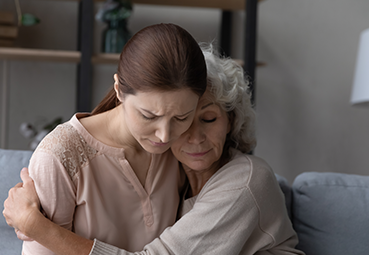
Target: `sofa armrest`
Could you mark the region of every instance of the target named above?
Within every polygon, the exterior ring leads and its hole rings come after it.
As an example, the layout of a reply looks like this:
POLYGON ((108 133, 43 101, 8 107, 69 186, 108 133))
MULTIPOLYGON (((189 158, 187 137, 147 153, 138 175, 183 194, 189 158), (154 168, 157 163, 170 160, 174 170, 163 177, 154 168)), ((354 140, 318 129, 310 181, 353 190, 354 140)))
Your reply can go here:
MULTIPOLYGON (((32 151, 28 151, 8 150, 0 149, 0 194, 1 212, 3 211, 3 207, 5 199, 7 198, 9 189, 19 182, 21 182, 20 175, 20 171, 23 167, 27 167, 29 163, 29 160, 32 154, 32 151)), ((10 255, 21 254, 22 242, 17 238, 13 228, 9 227, 6 223, 5 218, 1 214, 0 221, 0 253, 10 255)))
POLYGON ((299 244, 297 247, 307 254, 318 255, 322 255, 333 254, 337 255, 358 254, 368 254, 369 248, 369 176, 364 176, 335 173, 324 173, 310 172, 299 175, 295 180, 292 186, 292 221, 299 238, 299 244))

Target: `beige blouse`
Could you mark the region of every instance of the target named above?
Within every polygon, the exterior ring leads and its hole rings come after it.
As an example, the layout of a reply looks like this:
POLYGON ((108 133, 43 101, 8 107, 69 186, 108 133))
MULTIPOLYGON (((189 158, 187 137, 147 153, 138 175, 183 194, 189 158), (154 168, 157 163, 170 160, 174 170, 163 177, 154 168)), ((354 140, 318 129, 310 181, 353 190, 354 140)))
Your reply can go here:
MULTIPOLYGON (((178 170, 178 162, 174 157, 170 150, 160 155, 153 154, 144 187, 141 184, 125 157, 124 150, 108 146, 93 138, 77 119, 87 115, 77 114, 70 121, 59 126, 42 141, 32 156, 29 168, 30 175, 34 179, 36 188, 42 207, 49 219, 58 224, 90 240, 95 238, 118 247, 131 251, 141 250, 145 244, 149 243, 161 234, 164 229, 175 222, 179 200, 179 190, 183 182, 183 177, 178 170)), ((54 254, 36 242, 24 242, 23 247, 24 255, 37 254, 54 254)))

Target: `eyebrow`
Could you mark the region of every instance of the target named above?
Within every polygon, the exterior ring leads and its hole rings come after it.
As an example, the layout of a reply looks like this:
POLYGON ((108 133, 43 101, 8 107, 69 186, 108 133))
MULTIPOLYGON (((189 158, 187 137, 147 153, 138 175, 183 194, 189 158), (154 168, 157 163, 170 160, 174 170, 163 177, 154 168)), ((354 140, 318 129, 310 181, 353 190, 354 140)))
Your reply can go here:
MULTIPOLYGON (((145 112, 150 114, 156 117, 161 117, 165 115, 157 115, 148 110, 141 108, 142 111, 146 111, 145 112)), ((189 114, 194 111, 194 110, 195 109, 191 110, 188 112, 180 115, 176 115, 176 117, 183 117, 189 114)))
POLYGON ((211 102, 206 105, 201 107, 201 111, 202 110, 206 108, 209 107, 209 106, 214 104, 215 103, 211 102))

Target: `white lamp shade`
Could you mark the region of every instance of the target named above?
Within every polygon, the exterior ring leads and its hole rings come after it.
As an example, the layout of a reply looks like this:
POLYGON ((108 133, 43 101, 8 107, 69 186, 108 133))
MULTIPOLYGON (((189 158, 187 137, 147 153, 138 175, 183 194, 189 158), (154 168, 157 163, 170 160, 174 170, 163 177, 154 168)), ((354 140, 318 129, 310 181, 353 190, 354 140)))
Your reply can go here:
POLYGON ((358 105, 369 106, 369 29, 365 29, 361 34, 358 52, 357 58, 356 69, 354 79, 354 83, 351 98, 351 103, 354 105, 358 105))

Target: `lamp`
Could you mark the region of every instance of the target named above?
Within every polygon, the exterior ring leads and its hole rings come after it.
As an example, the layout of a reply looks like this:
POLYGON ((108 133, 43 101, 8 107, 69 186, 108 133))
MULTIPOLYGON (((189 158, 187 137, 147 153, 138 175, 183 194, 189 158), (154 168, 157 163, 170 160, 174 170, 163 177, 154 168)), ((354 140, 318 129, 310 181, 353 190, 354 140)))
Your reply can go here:
POLYGON ((365 106, 369 107, 369 29, 365 29, 361 34, 358 52, 357 58, 355 75, 351 98, 351 104, 361 106, 365 106))

